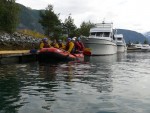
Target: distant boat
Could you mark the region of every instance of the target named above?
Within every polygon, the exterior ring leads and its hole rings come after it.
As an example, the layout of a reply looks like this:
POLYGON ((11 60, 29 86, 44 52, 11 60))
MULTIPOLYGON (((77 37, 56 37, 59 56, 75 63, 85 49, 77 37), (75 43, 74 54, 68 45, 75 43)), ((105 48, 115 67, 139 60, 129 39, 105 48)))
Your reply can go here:
POLYGON ((133 44, 132 42, 132 44, 128 46, 127 50, 130 51, 142 51, 142 46, 143 48, 142 44, 138 43, 140 44, 133 44))
POLYGON ((150 52, 150 45, 148 44, 132 44, 126 49, 129 51, 135 51, 146 52, 150 52))
POLYGON ((117 48, 117 52, 125 52, 127 49, 125 41, 123 37, 123 34, 115 34, 114 37, 116 41, 117 48))
POLYGON ((143 44, 141 49, 143 50, 141 51, 145 51, 150 52, 150 45, 148 44, 143 44))
POLYGON ((102 22, 103 23, 99 23, 95 25, 96 26, 90 29, 90 33, 89 37, 83 38, 82 39, 82 40, 86 48, 90 48, 91 50, 91 55, 109 55, 117 53, 117 46, 113 37, 114 33, 113 32, 113 25, 112 23, 108 23, 102 22))

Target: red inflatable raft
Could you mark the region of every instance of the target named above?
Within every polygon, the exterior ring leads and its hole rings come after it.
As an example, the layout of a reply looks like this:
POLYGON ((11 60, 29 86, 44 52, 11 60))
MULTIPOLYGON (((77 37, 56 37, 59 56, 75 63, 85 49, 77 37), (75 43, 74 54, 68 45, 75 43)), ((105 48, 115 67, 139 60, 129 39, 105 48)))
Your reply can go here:
POLYGON ((39 61, 69 61, 73 60, 84 59, 84 55, 81 53, 75 54, 71 54, 66 51, 59 49, 51 47, 52 48, 44 48, 39 51, 38 58, 39 61))

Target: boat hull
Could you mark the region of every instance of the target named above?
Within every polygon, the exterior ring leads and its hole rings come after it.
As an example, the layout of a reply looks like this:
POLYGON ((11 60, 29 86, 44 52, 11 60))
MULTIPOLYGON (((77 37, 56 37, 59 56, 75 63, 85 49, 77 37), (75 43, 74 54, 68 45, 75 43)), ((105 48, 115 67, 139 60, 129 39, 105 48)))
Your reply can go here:
POLYGON ((115 43, 109 40, 102 39, 90 38, 86 38, 82 40, 84 41, 83 42, 86 48, 90 48, 91 50, 91 55, 111 55, 117 53, 117 47, 115 43))
POLYGON ((117 52, 121 53, 119 52, 125 52, 127 48, 125 47, 127 46, 121 45, 117 45, 117 52))

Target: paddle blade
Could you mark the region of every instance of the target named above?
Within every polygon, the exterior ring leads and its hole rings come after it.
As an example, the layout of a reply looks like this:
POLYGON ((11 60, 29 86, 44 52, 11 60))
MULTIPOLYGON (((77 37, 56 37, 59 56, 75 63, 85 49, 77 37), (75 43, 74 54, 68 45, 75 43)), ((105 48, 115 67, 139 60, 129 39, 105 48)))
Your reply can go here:
POLYGON ((86 48, 83 50, 83 54, 89 56, 91 56, 91 49, 90 48, 86 48))

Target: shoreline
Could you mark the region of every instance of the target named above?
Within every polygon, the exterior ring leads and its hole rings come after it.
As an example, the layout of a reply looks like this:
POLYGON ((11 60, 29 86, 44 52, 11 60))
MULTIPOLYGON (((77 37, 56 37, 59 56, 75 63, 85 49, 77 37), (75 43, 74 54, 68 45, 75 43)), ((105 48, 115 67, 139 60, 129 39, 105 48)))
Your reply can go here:
POLYGON ((41 40, 40 38, 37 38, 27 35, 17 32, 15 32, 12 34, 7 33, 3 32, 0 32, 0 51, 9 51, 24 50, 28 50, 32 49, 39 48, 39 44, 41 40))

